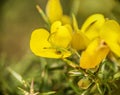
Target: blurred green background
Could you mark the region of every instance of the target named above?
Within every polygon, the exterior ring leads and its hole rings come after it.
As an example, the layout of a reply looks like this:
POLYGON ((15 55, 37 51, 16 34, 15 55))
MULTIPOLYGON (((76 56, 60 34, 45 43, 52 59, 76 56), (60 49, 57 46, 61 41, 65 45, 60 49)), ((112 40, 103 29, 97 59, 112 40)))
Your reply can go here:
MULTIPOLYGON (((35 90, 38 91, 44 92, 53 91, 57 91, 57 95, 78 95, 72 90, 72 86, 70 87, 69 88, 69 84, 65 83, 67 81, 65 75, 67 72, 65 67, 64 66, 65 64, 59 60, 55 60, 40 58, 32 54, 29 48, 29 44, 30 36, 33 30, 37 28, 44 27, 46 25, 36 8, 36 3, 37 5, 38 3, 45 12, 45 8, 47 1, 48 0, 1 0, 0 3, 0 95, 21 95, 21 92, 17 89, 18 86, 22 87, 22 84, 12 76, 12 74, 8 71, 8 67, 12 68, 15 72, 19 73, 24 79, 30 83, 32 79, 33 78, 35 82, 35 90)), ((73 12, 76 16, 80 26, 86 18, 90 15, 94 13, 101 13, 105 15, 105 17, 107 17, 111 19, 114 19, 120 22, 120 0, 61 0, 62 5, 63 7, 64 13, 69 15, 73 12)), ((120 84, 118 80, 117 85, 118 83, 118 89, 113 90, 115 91, 114 95, 119 95, 120 84)))

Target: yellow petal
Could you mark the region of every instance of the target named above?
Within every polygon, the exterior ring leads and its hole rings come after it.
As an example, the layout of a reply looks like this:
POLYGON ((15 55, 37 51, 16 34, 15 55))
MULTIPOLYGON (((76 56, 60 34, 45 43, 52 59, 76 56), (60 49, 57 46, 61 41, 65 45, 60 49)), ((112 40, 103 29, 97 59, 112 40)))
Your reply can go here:
POLYGON ((80 31, 78 32, 74 32, 72 36, 72 38, 71 45, 73 49, 80 50, 85 49, 89 43, 89 39, 80 31))
POLYGON ((102 39, 104 39, 107 44, 110 48, 112 52, 113 52, 118 56, 120 57, 120 27, 118 23, 116 21, 112 20, 107 20, 104 24, 101 30, 100 35, 102 39))
POLYGON ((64 24, 71 24, 71 18, 69 16, 65 15, 63 15, 61 19, 61 22, 64 24))
POLYGON ((68 28, 64 26, 59 26, 59 28, 57 28, 57 31, 51 34, 49 39, 50 43, 54 46, 63 48, 67 48, 71 41, 72 37, 70 32, 68 28))
POLYGON ((71 35, 72 35, 73 31, 72 26, 69 24, 65 24, 64 27, 66 27, 71 35))
POLYGON ((55 21, 51 26, 51 32, 50 30, 51 34, 55 32, 57 32, 59 27, 62 26, 62 25, 61 21, 55 21))
MULTIPOLYGON (((62 21, 55 21, 51 26, 51 32, 50 30, 51 34, 55 32, 57 32, 60 27, 61 25, 62 27, 62 21)), ((64 24, 64 28, 65 26, 69 31, 71 34, 73 30, 72 29, 72 28, 70 24, 64 24)))
POLYGON ((81 50, 86 48, 89 42, 89 40, 85 34, 79 30, 77 21, 74 15, 72 15, 73 21, 73 26, 74 32, 72 36, 72 39, 71 44, 72 48, 77 50, 81 50))
POLYGON ((61 0, 48 0, 46 7, 46 13, 51 23, 52 23, 57 20, 60 20, 63 14, 62 7, 60 1, 61 0))
POLYGON ((30 48, 35 55, 43 57, 52 58, 62 58, 70 56, 72 54, 70 52, 66 50, 67 51, 63 51, 61 52, 54 48, 53 49, 51 45, 48 41, 49 33, 47 30, 43 29, 37 29, 35 30, 34 30, 31 36, 30 43, 30 48))
POLYGON ((94 41, 90 43, 86 50, 83 52, 82 53, 80 60, 80 67, 84 69, 95 68, 95 66, 99 65, 101 62, 107 55, 109 51, 109 49, 104 42, 104 41, 99 40, 101 39, 95 39, 94 41))
POLYGON ((104 16, 100 14, 95 14, 91 16, 84 22, 84 23, 81 29, 81 31, 85 33, 85 34, 90 40, 94 39, 94 38, 99 36, 99 32, 101 28, 105 21, 104 16))

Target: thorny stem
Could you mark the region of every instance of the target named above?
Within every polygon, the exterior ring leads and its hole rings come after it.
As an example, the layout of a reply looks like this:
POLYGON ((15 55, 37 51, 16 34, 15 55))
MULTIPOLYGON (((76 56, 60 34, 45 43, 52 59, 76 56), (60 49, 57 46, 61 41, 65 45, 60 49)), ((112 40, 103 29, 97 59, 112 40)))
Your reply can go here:
POLYGON ((30 88, 30 93, 33 94, 34 92, 34 87, 33 89, 34 85, 33 80, 32 80, 30 88))
POLYGON ((50 22, 48 18, 43 11, 39 5, 36 5, 36 7, 38 11, 44 20, 48 25, 49 26, 50 26, 50 22))

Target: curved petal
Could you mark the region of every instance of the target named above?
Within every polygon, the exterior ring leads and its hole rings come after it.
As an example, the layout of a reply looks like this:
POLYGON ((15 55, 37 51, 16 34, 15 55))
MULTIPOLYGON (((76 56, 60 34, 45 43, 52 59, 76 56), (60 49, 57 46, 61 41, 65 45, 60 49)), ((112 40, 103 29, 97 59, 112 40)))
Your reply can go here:
POLYGON ((49 42, 54 46, 63 48, 67 48, 71 41, 72 37, 72 36, 68 28, 64 26, 59 26, 59 27, 56 32, 55 32, 50 35, 49 42))
POLYGON ((73 22, 73 26, 74 32, 72 36, 72 39, 71 44, 72 48, 77 50, 81 50, 86 48, 89 42, 89 40, 86 35, 82 32, 80 31, 82 30, 79 30, 77 21, 74 14, 72 16, 73 22))
POLYGON ((104 16, 100 14, 95 14, 91 16, 86 20, 81 29, 81 31, 85 33, 85 34, 90 40, 94 39, 94 38, 99 36, 99 32, 101 28, 105 21, 104 16))
POLYGON ((52 23, 57 20, 60 20, 63 14, 62 7, 60 1, 61 0, 48 0, 46 7, 46 13, 51 23, 52 23))
MULTIPOLYGON (((62 21, 55 21, 51 26, 51 32, 50 30, 51 34, 55 32, 57 32, 60 27, 61 25, 62 27, 62 21)), ((70 24, 64 24, 63 26, 67 28, 72 35, 72 28, 70 24)))
POLYGON ((107 20, 104 24, 101 30, 100 35, 102 39, 104 39, 107 44, 113 53, 114 53, 118 56, 120 57, 120 27, 118 23, 116 21, 112 20, 107 20))
POLYGON ((89 39, 80 31, 78 32, 74 32, 72 36, 72 38, 71 45, 73 49, 80 50, 85 49, 89 43, 89 39))
POLYGON ((49 33, 47 30, 43 29, 38 29, 34 30, 31 36, 30 43, 30 48, 35 55, 43 57, 52 58, 62 58, 70 56, 72 54, 68 51, 65 51, 65 50, 61 52, 54 48, 53 49, 51 45, 48 41, 49 33))
POLYGON ((51 31, 50 32, 51 34, 57 32, 58 29, 61 25, 62 27, 62 22, 60 21, 55 21, 51 26, 51 30, 50 28, 51 31))
POLYGON ((72 29, 70 25, 68 24, 62 26, 62 23, 59 21, 57 21, 53 23, 51 27, 51 33, 49 39, 49 41, 53 46, 63 48, 67 48, 71 41, 72 37, 72 32, 71 34, 72 30, 72 29))
POLYGON ((104 42, 104 41, 99 40, 101 39, 95 39, 94 41, 90 43, 86 50, 83 52, 82 53, 80 60, 80 67, 84 69, 95 68, 95 66, 99 65, 102 60, 106 57, 109 51, 109 49, 104 42))

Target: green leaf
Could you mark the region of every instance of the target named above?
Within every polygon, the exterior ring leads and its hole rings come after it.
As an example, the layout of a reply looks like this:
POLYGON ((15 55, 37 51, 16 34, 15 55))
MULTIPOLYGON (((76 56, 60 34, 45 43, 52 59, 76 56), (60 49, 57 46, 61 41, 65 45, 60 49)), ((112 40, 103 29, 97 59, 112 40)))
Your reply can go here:
POLYGON ((118 72, 113 76, 115 80, 116 79, 119 79, 120 77, 120 71, 118 72))

